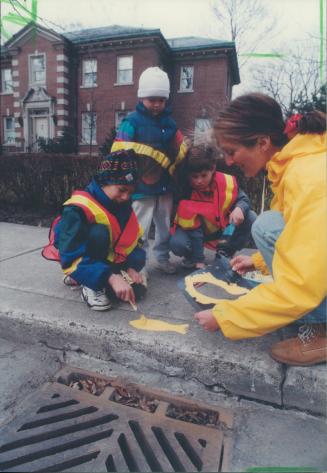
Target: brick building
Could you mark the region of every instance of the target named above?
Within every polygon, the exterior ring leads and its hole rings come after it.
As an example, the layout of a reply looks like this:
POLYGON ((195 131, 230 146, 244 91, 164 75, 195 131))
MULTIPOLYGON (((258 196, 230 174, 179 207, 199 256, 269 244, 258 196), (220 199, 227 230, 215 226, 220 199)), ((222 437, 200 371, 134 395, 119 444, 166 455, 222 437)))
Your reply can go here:
POLYGON ((235 43, 193 37, 165 39, 159 29, 149 29, 115 26, 83 30, 62 35, 38 25, 31 24, 18 31, 1 49, 1 115, 0 144, 9 151, 38 151, 38 137, 59 138, 67 127, 76 136, 79 153, 88 153, 92 143, 92 152, 96 150, 126 114, 134 109, 137 101, 138 78, 144 69, 151 66, 159 66, 168 72, 171 82, 170 104, 179 128, 186 134, 200 133, 207 127, 218 108, 231 99, 232 86, 240 82, 235 43))

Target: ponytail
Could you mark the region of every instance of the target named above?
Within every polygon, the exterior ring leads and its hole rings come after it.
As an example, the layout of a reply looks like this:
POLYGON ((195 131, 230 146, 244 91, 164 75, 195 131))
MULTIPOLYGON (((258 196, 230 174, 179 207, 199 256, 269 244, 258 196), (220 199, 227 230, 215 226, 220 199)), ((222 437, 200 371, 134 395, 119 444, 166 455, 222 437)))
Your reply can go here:
POLYGON ((303 115, 298 122, 297 129, 298 133, 303 134, 311 133, 316 134, 323 134, 326 130, 326 114, 318 110, 314 110, 309 112, 303 114, 303 115))

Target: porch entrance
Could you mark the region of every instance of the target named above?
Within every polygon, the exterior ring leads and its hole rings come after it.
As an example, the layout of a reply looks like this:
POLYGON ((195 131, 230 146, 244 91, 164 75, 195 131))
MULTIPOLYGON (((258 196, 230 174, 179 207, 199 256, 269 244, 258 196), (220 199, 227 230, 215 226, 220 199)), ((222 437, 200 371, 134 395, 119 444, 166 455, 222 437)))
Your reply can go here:
POLYGON ((40 147, 38 142, 38 138, 51 139, 55 136, 55 122, 54 118, 55 114, 55 99, 49 95, 44 87, 37 87, 35 88, 30 88, 22 99, 24 136, 25 144, 25 151, 30 152, 40 152, 40 147))
POLYGON ((49 137, 49 114, 48 110, 34 110, 29 113, 30 123, 30 128, 31 132, 29 145, 32 151, 36 152, 40 151, 40 147, 38 141, 39 138, 43 138, 47 140, 49 137))

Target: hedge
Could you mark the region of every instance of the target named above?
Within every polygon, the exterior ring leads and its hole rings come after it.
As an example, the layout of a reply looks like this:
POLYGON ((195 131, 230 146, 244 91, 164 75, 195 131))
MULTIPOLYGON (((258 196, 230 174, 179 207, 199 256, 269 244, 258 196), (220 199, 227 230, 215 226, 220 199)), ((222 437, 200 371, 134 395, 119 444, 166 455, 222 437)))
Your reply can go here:
MULTIPOLYGON (((72 155, 36 154, 17 154, 0 155, 0 205, 9 205, 27 209, 42 210, 48 209, 52 211, 58 211, 63 203, 70 195, 73 189, 82 189, 90 180, 99 164, 101 157, 72 155)), ((217 169, 236 175, 241 187, 247 192, 252 202, 252 207, 255 211, 260 212, 263 180, 263 175, 248 180, 235 168, 228 168, 223 161, 219 161, 217 169)), ((265 197, 266 207, 270 199, 270 193, 267 188, 265 197)))
POLYGON ((43 154, 11 154, 0 156, 0 166, 1 170, 0 181, 0 205, 6 204, 28 209, 40 209, 59 210, 62 204, 70 195, 73 189, 83 188, 87 184, 97 168, 101 158, 95 157, 87 157, 72 155, 65 155, 43 154))

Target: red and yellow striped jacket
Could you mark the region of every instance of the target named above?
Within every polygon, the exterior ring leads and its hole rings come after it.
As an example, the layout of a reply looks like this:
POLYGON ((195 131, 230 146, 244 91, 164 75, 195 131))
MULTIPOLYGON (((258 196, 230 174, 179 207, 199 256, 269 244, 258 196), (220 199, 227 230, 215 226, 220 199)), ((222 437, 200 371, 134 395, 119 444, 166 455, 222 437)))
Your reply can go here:
MULTIPOLYGON (((177 225, 185 230, 191 230, 200 227, 202 224, 206 236, 210 236, 223 229, 228 225, 228 217, 230 210, 238 195, 238 186, 235 177, 221 172, 216 172, 213 187, 213 196, 209 201, 203 193, 197 191, 193 191, 189 200, 180 200, 177 210, 172 231, 173 234, 177 225)), ((216 248, 217 240, 207 241, 205 245, 210 248, 216 248)))
MULTIPOLYGON (((107 225, 110 236, 110 242, 108 250, 107 260, 112 263, 122 263, 134 249, 143 233, 143 231, 138 222, 135 214, 132 210, 129 220, 122 230, 115 216, 106 209, 93 197, 88 192, 82 191, 75 191, 72 195, 63 205, 72 205, 80 207, 83 211, 89 223, 92 224, 97 223, 107 225)), ((55 227, 58 223, 61 217, 57 217, 52 225, 49 236, 49 243, 44 249, 42 253, 45 258, 53 260, 60 261, 59 251, 54 246, 55 227)), ((78 264, 80 258, 73 262, 69 268, 65 268, 64 272, 71 273, 78 264)))

